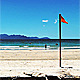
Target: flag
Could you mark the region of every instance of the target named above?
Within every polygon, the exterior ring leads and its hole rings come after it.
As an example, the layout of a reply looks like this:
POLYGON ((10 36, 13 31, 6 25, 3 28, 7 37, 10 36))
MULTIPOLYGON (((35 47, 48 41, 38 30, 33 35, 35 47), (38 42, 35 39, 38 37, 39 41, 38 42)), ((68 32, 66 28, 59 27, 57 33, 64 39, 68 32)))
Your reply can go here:
POLYGON ((61 22, 68 24, 67 20, 66 22, 65 20, 61 15, 61 22))

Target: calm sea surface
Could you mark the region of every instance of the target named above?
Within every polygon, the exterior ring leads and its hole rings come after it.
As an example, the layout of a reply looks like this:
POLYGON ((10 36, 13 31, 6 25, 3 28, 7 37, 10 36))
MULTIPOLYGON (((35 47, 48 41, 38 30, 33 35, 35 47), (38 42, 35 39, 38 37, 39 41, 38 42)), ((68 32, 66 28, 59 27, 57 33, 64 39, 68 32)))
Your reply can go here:
MULTIPOLYGON (((59 47, 59 42, 58 38, 57 40, 53 39, 43 40, 44 39, 40 40, 0 40, 0 46, 23 46, 36 47, 44 47, 45 43, 47 46, 55 47, 59 47), (57 43, 58 45, 56 45, 57 43)), ((62 43, 61 46, 64 47, 71 47, 80 46, 80 39, 70 39, 72 40, 68 39, 69 40, 65 39, 61 41, 63 42, 62 43)))

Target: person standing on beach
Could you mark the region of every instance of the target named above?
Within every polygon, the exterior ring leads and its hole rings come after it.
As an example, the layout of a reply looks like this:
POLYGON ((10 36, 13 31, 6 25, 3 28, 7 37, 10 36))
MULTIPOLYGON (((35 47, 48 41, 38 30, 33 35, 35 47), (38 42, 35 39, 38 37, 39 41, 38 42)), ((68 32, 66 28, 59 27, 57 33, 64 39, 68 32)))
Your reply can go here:
POLYGON ((45 43, 45 51, 47 47, 47 46, 45 43))

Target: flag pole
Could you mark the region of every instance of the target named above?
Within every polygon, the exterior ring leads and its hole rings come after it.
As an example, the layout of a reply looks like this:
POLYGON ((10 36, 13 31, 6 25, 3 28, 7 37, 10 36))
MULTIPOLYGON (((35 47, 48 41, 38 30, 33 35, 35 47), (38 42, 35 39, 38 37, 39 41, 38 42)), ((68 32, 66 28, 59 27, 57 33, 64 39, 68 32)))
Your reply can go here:
POLYGON ((59 14, 59 41, 60 45, 59 50, 59 65, 61 68, 61 14, 59 14))

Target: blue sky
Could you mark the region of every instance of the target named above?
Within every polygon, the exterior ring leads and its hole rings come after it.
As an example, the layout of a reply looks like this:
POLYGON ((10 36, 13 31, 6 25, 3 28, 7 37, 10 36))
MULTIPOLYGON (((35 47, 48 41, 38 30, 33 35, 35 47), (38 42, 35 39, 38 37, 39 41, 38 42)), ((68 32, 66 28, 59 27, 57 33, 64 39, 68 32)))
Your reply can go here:
POLYGON ((61 13, 61 14, 69 24, 66 24, 62 23, 62 39, 78 39, 80 38, 79 29, 80 29, 79 22, 79 0, 0 0, 1 2, 1 27, 0 34, 10 34, 8 35, 14 34, 19 35, 17 34, 24 35, 30 37, 36 37, 34 36, 41 37, 48 37, 52 39, 59 39, 59 24, 58 20, 57 23, 54 23, 56 18, 57 21, 59 17, 59 13, 61 13), (42 20, 48 20, 48 22, 42 22, 42 20))

